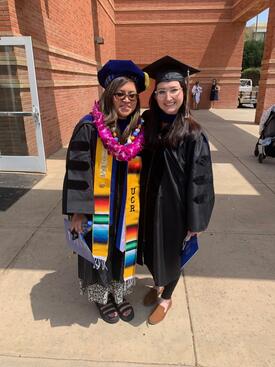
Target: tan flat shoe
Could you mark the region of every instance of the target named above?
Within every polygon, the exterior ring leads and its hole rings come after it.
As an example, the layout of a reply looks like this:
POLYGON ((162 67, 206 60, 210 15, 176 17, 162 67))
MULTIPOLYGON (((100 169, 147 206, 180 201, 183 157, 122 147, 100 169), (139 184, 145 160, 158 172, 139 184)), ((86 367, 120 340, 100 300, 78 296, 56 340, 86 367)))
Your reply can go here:
POLYGON ((143 300, 143 305, 146 306, 151 306, 157 303, 159 295, 161 295, 163 288, 159 289, 155 288, 150 288, 150 289, 146 295, 145 296, 143 300))
POLYGON ((165 309, 161 304, 158 304, 154 310, 151 314, 148 319, 148 323, 152 325, 158 324, 160 322, 164 319, 169 309, 171 308, 172 304, 172 299, 166 310, 165 309))

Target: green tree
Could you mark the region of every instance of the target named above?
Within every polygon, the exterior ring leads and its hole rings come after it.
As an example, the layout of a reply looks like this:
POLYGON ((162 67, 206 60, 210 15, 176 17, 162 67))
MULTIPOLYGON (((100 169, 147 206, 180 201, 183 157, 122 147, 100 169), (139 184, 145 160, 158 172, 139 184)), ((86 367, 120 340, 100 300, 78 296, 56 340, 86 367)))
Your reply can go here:
POLYGON ((264 45, 264 41, 256 40, 246 40, 244 46, 244 50, 242 68, 245 69, 252 68, 256 68, 261 66, 261 62, 263 55, 264 45))
POLYGON ((244 69, 241 74, 241 77, 245 79, 252 79, 253 85, 254 86, 255 86, 259 85, 260 75, 260 68, 247 68, 249 69, 244 69))

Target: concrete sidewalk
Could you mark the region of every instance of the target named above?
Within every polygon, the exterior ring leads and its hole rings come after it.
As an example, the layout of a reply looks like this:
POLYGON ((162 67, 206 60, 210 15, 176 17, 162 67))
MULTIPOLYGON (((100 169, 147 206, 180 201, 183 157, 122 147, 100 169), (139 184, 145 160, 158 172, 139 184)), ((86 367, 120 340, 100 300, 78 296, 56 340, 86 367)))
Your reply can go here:
POLYGON ((211 144, 215 178, 216 203, 211 223, 207 231, 200 237, 200 251, 186 267, 185 273, 176 289, 172 308, 164 321, 157 326, 148 326, 145 321, 151 309, 143 307, 141 300, 152 280, 146 269, 139 266, 136 292, 128 298, 134 303, 136 317, 128 324, 121 321, 114 325, 105 324, 98 316, 97 308, 79 295, 77 279, 77 259, 68 249, 65 242, 61 212, 61 192, 65 160, 64 148, 48 160, 48 174, 9 209, 0 213, 0 288, 1 296, 0 319, 0 367, 46 366, 51 367, 87 367, 102 366, 127 367, 157 366, 250 367, 275 367, 275 163, 275 159, 268 158, 260 165, 253 154, 259 128, 253 124, 255 109, 195 111, 194 115, 207 131, 211 144))

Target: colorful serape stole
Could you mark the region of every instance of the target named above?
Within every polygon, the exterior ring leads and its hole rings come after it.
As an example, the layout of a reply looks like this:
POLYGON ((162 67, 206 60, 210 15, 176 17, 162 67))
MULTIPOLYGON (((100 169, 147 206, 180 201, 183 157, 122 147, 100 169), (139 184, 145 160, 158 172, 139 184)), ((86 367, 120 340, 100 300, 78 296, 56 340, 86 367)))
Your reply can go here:
POLYGON ((123 271, 124 280, 129 280, 133 278, 135 274, 135 268, 137 252, 138 228, 140 206, 139 199, 139 175, 141 167, 141 157, 135 157, 134 159, 128 162, 128 173, 125 179, 119 222, 116 245, 119 250, 125 252, 124 273, 123 271))
MULTIPOLYGON (((115 192, 114 190, 116 178, 116 170, 118 162, 110 155, 104 147, 100 137, 97 140, 95 169, 94 178, 94 204, 93 227, 93 247, 92 254, 94 258, 96 268, 106 269, 106 260, 108 255, 109 237, 109 228, 113 221, 113 212, 115 192)), ((120 251, 125 253, 124 268, 123 275, 124 281, 132 281, 134 277, 137 252, 138 228, 140 206, 139 201, 139 175, 141 167, 141 157, 136 157, 128 162, 124 180, 122 198, 116 233, 116 246, 120 251)))
POLYGON ((110 191, 112 171, 112 163, 113 159, 112 155, 109 155, 100 138, 97 139, 94 181, 94 204, 93 227, 93 248, 92 252, 95 260, 95 266, 97 269, 101 267, 104 269, 106 267, 105 263, 108 255, 109 235, 110 209, 110 191))
POLYGON ((125 280, 129 280, 135 276, 136 260, 137 255, 138 235, 138 228, 140 207, 139 196, 139 175, 141 168, 141 157, 136 157, 128 163, 127 188, 127 195, 125 215, 125 238, 126 242, 125 251, 124 279, 125 280))

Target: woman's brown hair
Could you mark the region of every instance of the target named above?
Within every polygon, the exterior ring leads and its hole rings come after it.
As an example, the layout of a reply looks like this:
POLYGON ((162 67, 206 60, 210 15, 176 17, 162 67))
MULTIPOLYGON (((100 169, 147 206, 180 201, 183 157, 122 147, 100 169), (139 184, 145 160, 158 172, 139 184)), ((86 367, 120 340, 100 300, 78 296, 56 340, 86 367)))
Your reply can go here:
MULTIPOLYGON (((187 136, 190 135, 196 136, 201 132, 201 127, 189 113, 189 117, 185 118, 186 106, 186 94, 187 96, 186 87, 184 81, 179 81, 184 93, 184 100, 176 115, 175 119, 165 137, 164 140, 167 145, 171 147, 176 148, 181 141, 187 136)), ((152 148, 158 144, 158 137, 161 130, 161 122, 160 116, 162 111, 158 105, 155 95, 156 85, 154 90, 150 98, 149 103, 149 111, 145 113, 145 142, 148 147, 152 148)))

